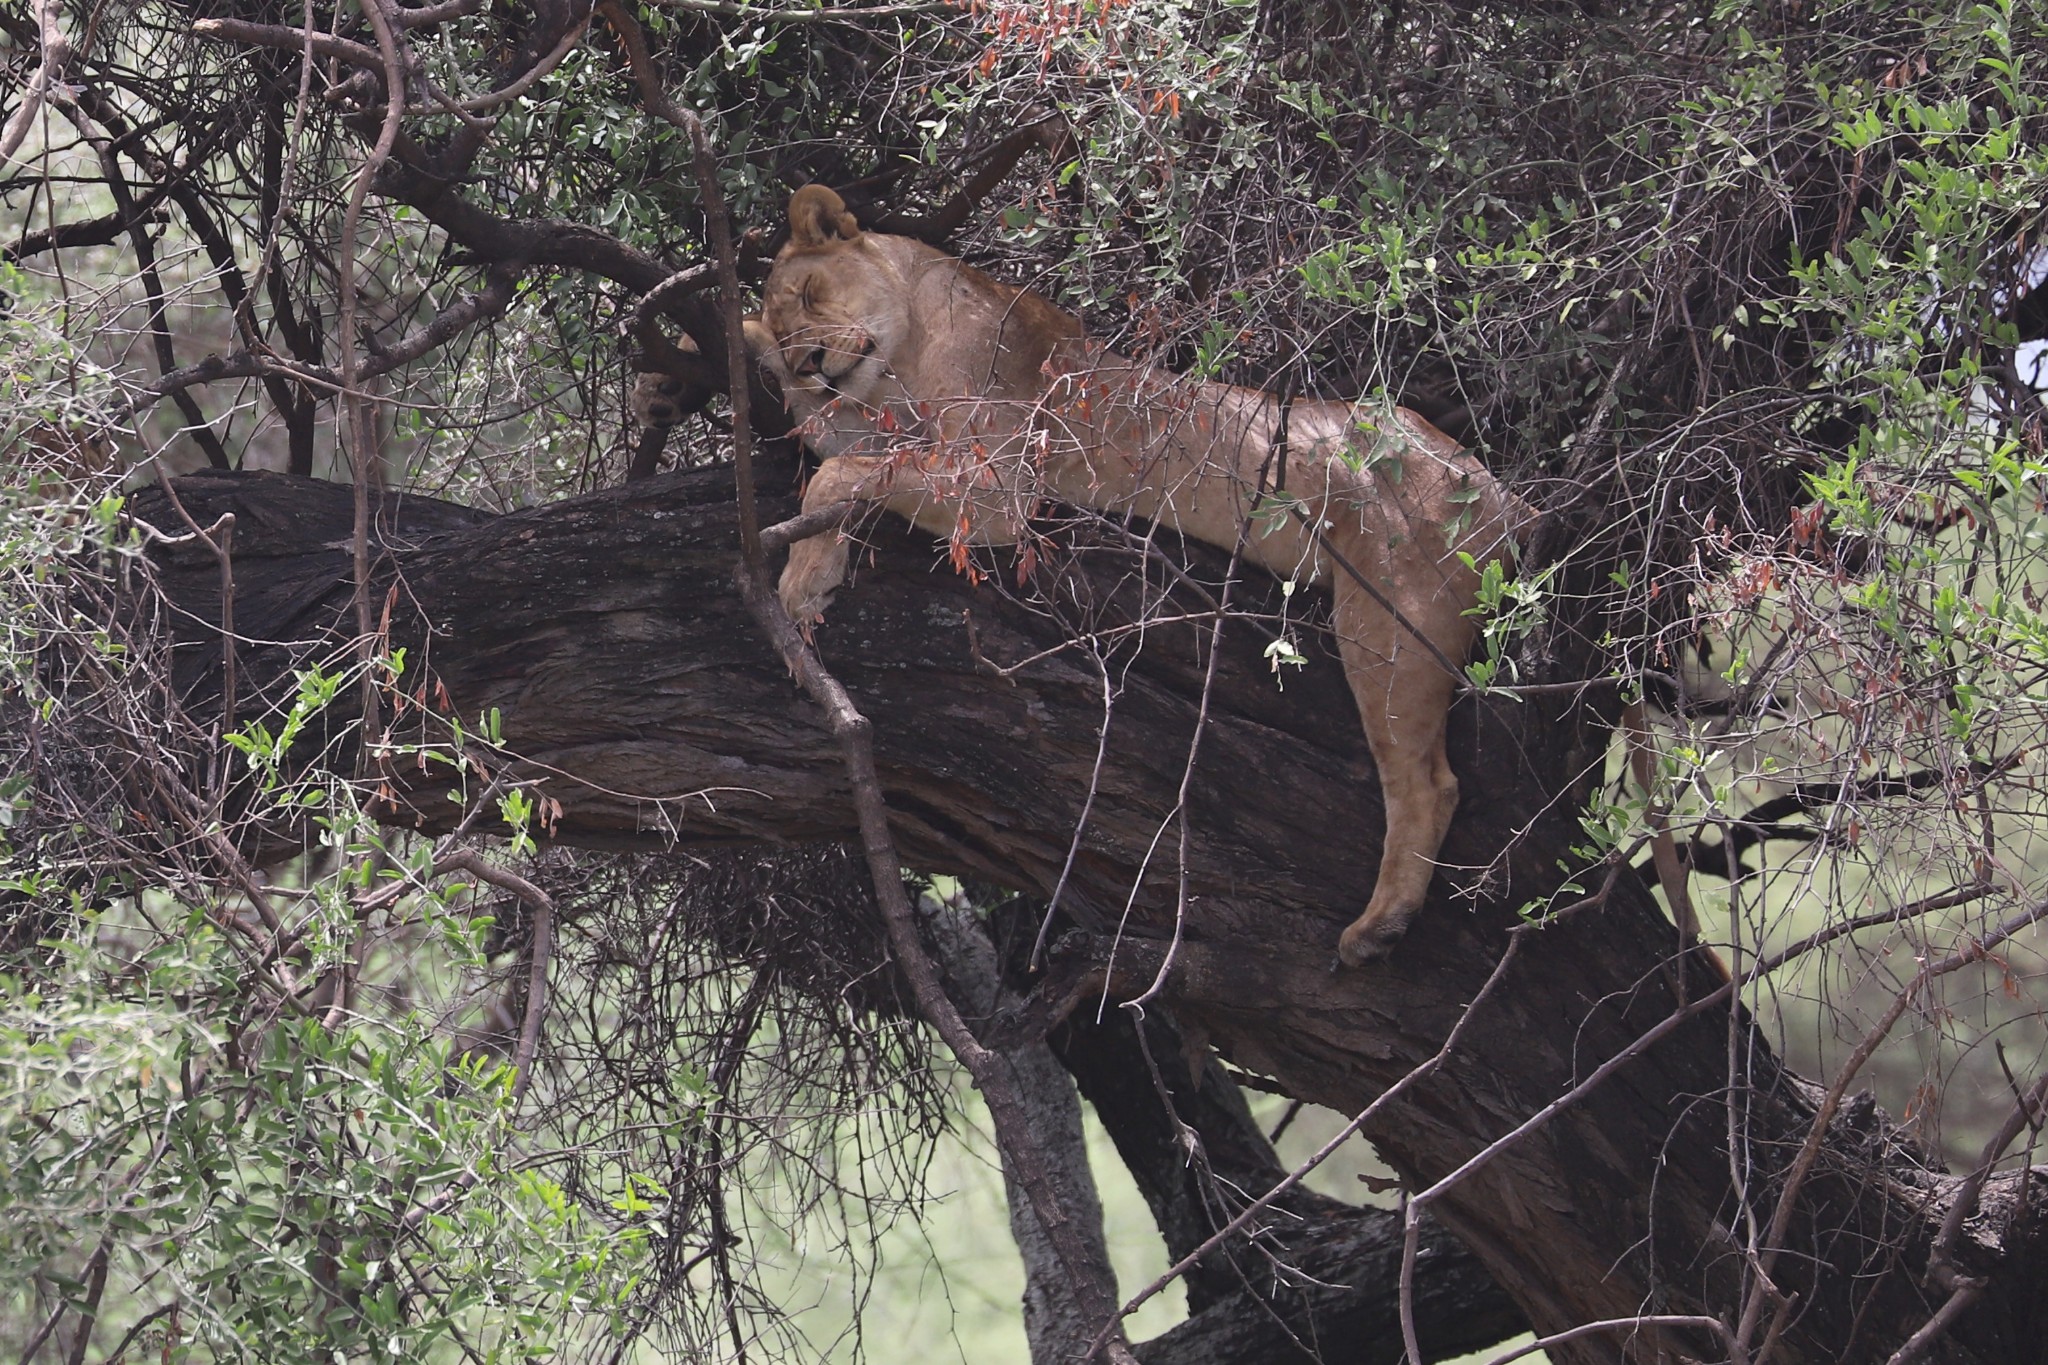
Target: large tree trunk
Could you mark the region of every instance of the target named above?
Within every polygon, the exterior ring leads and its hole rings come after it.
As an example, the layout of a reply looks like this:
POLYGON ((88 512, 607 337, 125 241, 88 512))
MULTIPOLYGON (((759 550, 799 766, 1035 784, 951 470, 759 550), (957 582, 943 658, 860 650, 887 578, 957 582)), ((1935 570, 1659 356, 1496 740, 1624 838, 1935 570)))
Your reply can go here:
MULTIPOLYGON (((1186 918, 1164 998, 1182 1029, 1291 1095, 1353 1113, 1436 1053, 1502 956, 1519 907, 1552 895, 1580 837, 1564 776, 1588 765, 1579 730, 1533 705, 1461 703, 1450 729, 1464 795, 1430 904, 1389 960, 1360 971, 1330 970, 1337 931, 1363 906, 1380 850, 1378 789, 1354 708, 1327 649, 1278 687, 1253 627, 1227 631, 1189 797, 1186 847, 1172 813, 1201 696, 1207 622, 1116 636, 1109 674, 1117 693, 1098 787, 1061 904, 1076 927, 1060 937, 1049 981, 1104 967, 1118 992, 1142 988, 1167 957, 1183 868, 1186 918)), ((735 537, 728 485, 693 474, 492 519, 418 499, 386 505, 377 603, 390 600, 392 640, 409 648, 408 689, 431 676, 464 719, 498 708, 506 743, 563 806, 557 839, 601 847, 846 838, 854 825, 837 746, 751 625, 730 583, 735 537)), ((944 550, 892 522, 873 527, 874 557, 819 631, 824 655, 868 715, 903 858, 1047 895, 1059 879, 1095 767, 1105 684, 1087 649, 1070 648, 1003 675, 1084 627, 1108 630, 1132 617, 1145 577, 1124 554, 1093 549, 1039 570, 1035 590, 1061 610, 933 566, 944 550)), ((1505 1150, 1433 1207, 1542 1333, 1637 1313, 1710 1313, 1734 1322, 1742 1259, 1726 1134, 1730 1057, 1743 1058, 1749 1194, 1768 1213, 1776 1179, 1811 1119, 1812 1095, 1725 1009, 1682 1025, 1546 1125, 1505 1150)), ((1438 1072, 1372 1120, 1364 1132, 1415 1189, 1444 1176, 1622 1051, 1676 1007, 1672 928, 1626 869, 1600 906, 1530 933, 1438 1072)), ((1836 1122, 1772 1277, 1796 1301, 1777 1362, 1884 1361, 1946 1297, 1919 1282, 1952 1180, 1933 1174, 1865 1108, 1836 1122)), ((237 625, 247 640, 332 640, 346 623, 348 490, 284 477, 199 475, 178 485, 198 521, 236 510, 237 625)), ((1994 1179, 1958 1259, 1990 1282, 1933 1357, 1986 1363, 2029 1359, 2047 1303, 2033 1259, 2043 1223, 2018 1176, 1994 1179)), ((1645 1329, 1583 1338, 1553 1351, 1559 1361, 1725 1357, 1711 1334, 1645 1329)), ((202 622, 217 618, 218 565, 188 546, 166 552, 166 590, 202 622)), ((406 764, 392 820, 446 829, 459 810, 406 764)), ((183 682, 200 701, 218 684, 219 644, 194 625, 183 682)), ((277 676, 290 651, 250 645, 241 658, 246 690, 277 676)), ((1276 610, 1279 594, 1249 583, 1236 598, 1276 610)), ((146 497, 138 510, 170 528, 176 520, 146 497)), ((1715 983, 1694 963, 1693 999, 1715 983)))
MULTIPOLYGON (((1074 1082, 1043 1038, 1022 1038, 998 1049, 1010 1068, 1020 1105, 1065 1213, 1088 1262, 1087 1273, 1106 1285, 1116 1282, 1103 1227, 1102 1207, 1087 1155, 1082 1111, 1074 1082)), ((1023 1321, 1032 1365, 1057 1365, 1082 1359, 1100 1326, 1077 1299, 1053 1241, 1037 1217, 1008 1152, 999 1148, 1011 1231, 1024 1265, 1023 1321)), ((976 911, 964 905, 926 905, 925 936, 944 975, 949 998, 976 1024, 998 1018, 1018 1003, 1001 978, 997 954, 976 911)))

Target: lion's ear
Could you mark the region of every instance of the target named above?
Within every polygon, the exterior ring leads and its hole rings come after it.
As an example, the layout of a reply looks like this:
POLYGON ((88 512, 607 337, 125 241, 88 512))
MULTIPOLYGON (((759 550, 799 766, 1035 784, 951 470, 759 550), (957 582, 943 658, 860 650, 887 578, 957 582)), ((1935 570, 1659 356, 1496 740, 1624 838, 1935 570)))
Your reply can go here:
POLYGON ((820 247, 836 239, 856 240, 861 232, 857 222, 837 193, 822 184, 811 184, 798 189, 789 201, 788 214, 792 244, 801 249, 820 247))

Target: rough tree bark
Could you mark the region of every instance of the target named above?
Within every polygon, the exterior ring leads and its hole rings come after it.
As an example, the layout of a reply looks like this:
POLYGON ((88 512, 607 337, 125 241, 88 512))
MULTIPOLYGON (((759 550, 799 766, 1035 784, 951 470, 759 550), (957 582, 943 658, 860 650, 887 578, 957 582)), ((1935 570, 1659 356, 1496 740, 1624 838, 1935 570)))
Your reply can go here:
MULTIPOLYGON (((1329 970, 1335 935, 1365 899, 1379 850, 1377 788, 1352 704, 1326 651, 1277 688, 1255 629, 1228 631, 1190 800, 1192 837, 1178 854, 1172 812, 1202 680, 1204 622, 1119 637, 1107 758, 1062 903, 1074 926, 1059 935, 1045 993, 1106 970, 1113 994, 1143 989, 1167 955, 1184 852, 1187 920, 1163 1000, 1185 1032, 1289 1094, 1353 1113, 1437 1051, 1501 956, 1519 906, 1553 892, 1578 834, 1565 778, 1585 766, 1579 730, 1530 704, 1464 702, 1452 718, 1452 755, 1466 792, 1430 905, 1388 962, 1355 973, 1329 970)), ((708 474, 665 478, 495 519, 415 499, 384 508, 377 602, 390 601, 391 636, 409 649, 409 687, 430 675, 462 717, 498 707, 506 740, 564 809, 556 837, 593 846, 834 840, 853 830, 837 747, 751 627, 730 583, 735 540, 729 486, 708 474)), ((1104 684, 1085 650, 1060 651, 1006 676, 993 671, 1059 645, 1077 620, 1105 627, 1129 618, 1142 575, 1125 555, 1083 550, 1040 567, 1036 587, 1061 613, 932 566, 943 550, 891 523, 873 528, 874 557, 821 632, 824 654, 870 717, 899 847, 911 863, 1048 894, 1059 878, 1094 769, 1104 684)), ((1740 1017, 1714 1009, 1682 1025, 1455 1189, 1434 1209, 1542 1333, 1644 1312, 1735 1315, 1740 1258, 1725 1129, 1730 1055, 1743 1057, 1752 1198, 1764 1207, 1812 1116, 1813 1090, 1783 1070, 1740 1017)), ((1671 927, 1626 869, 1602 904, 1531 933, 1441 1069, 1365 1129, 1390 1164, 1417 1188, 1448 1173, 1621 1052, 1675 1008, 1671 927)), ((1849 1106, 1831 1129, 1773 1278, 1795 1305, 1774 1364, 1885 1360, 1945 1298, 1920 1279, 1955 1180, 1934 1172, 1867 1106, 1849 1106)), ((195 518, 236 511, 236 621, 248 641, 331 641, 347 624, 346 490, 279 476, 199 475, 178 485, 195 518)), ((1961 1267, 1987 1283, 1930 1358, 1987 1363, 2030 1359, 2048 1308, 2037 1263, 2044 1203, 2019 1175, 1993 1178, 1958 1250, 1961 1267)), ((189 547, 168 552, 165 589, 192 617, 181 678, 201 709, 220 666, 217 563, 189 547)), ((1557 1361, 1725 1358, 1712 1335, 1644 1329, 1579 1339, 1552 1352, 1557 1361)), ((458 809, 406 764, 390 818, 439 830, 458 809)), ((245 698, 295 652, 255 642, 242 649, 245 698)), ((395 723, 433 732, 415 706, 395 723)), ((176 523, 147 497, 138 514, 176 523)))
MULTIPOLYGON (((995 1049, 1011 1068, 1018 1097, 1050 1173, 1061 1206, 1073 1224, 1076 1239, 1088 1254, 1090 1272, 1109 1285, 1115 1282, 1104 1231, 1101 1202, 1088 1162, 1082 1113, 1074 1083, 1043 1038, 1019 1038, 995 1049)), ((1050 1365, 1082 1359, 1100 1324, 1090 1321, 1024 1191, 1011 1162, 999 1147, 1011 1233, 1024 1263, 1023 1319, 1033 1365, 1050 1365)), ((948 993, 979 1036, 1017 1000, 1001 979, 997 956, 975 911, 960 905, 932 905, 926 900, 924 934, 945 977, 948 993)))
MULTIPOLYGON (((1187 1279, 1189 1320, 1137 1348, 1146 1365, 1193 1365, 1325 1361, 1335 1365, 1397 1365, 1403 1354, 1398 1301, 1403 1219, 1389 1210, 1354 1207, 1298 1186, 1276 1203, 1253 1244, 1238 1242, 1219 1248, 1191 1267, 1187 1279)), ((1122 1010, 1096 1011, 1090 1000, 1051 1035, 1051 1043, 1098 1115, 1150 1207, 1173 1262, 1191 1254, 1244 1203, 1240 1192, 1264 1193, 1286 1175, 1270 1143, 1254 1123, 1235 1084, 1214 1057, 1192 1058, 1182 1035, 1156 1009, 1135 1020, 1122 1010), (1172 1105, 1169 1110, 1149 1078, 1155 1069, 1172 1105)), ((1415 1313, 1420 1346, 1432 1360, 1474 1351, 1526 1330, 1524 1316, 1461 1245, 1432 1220, 1425 1220, 1418 1255, 1415 1313)))

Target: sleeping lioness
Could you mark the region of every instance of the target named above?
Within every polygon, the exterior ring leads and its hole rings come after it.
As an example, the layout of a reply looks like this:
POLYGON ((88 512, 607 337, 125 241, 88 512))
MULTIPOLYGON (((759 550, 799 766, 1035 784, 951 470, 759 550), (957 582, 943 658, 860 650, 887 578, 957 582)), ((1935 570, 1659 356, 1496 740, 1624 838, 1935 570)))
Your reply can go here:
MULTIPOLYGON (((765 283, 762 318, 749 326, 749 342, 779 381, 809 445, 824 458, 803 499, 807 511, 847 498, 873 499, 933 533, 984 545, 1018 541, 1033 510, 1046 499, 1147 518, 1244 556, 1282 577, 1330 585, 1339 651, 1383 785, 1387 837, 1370 903, 1339 939, 1341 960, 1356 966, 1388 951, 1422 903, 1459 794, 1445 755, 1446 712, 1477 625, 1471 614, 1480 575, 1456 551, 1482 566, 1503 556, 1531 511, 1445 436, 1409 410, 1307 400, 1286 404, 1267 392, 1184 380, 1085 342, 1079 321, 1036 294, 1005 285, 914 239, 863 232, 835 192, 810 185, 789 202, 790 237, 765 283)), ((799 623, 816 622, 847 573, 847 539, 828 534, 795 544, 779 584, 781 599, 799 623)))

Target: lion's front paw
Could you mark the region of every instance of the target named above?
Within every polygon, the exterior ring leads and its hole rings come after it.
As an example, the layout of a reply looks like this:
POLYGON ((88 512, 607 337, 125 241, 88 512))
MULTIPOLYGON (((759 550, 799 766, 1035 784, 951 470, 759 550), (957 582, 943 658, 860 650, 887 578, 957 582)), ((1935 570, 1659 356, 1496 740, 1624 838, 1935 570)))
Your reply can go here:
POLYGON ((828 531, 793 544, 779 582, 778 594, 786 610, 798 625, 806 628, 821 618, 835 591, 845 580, 848 558, 846 541, 838 532, 828 531))

